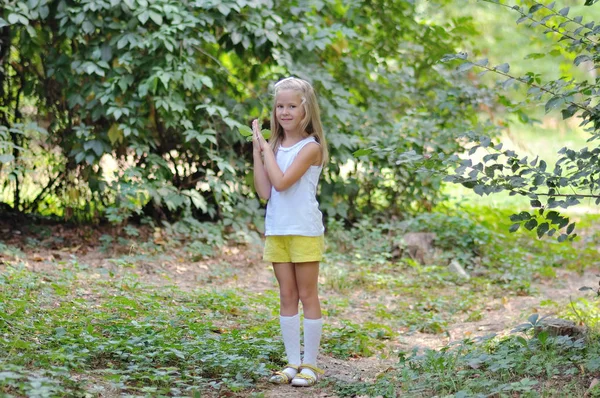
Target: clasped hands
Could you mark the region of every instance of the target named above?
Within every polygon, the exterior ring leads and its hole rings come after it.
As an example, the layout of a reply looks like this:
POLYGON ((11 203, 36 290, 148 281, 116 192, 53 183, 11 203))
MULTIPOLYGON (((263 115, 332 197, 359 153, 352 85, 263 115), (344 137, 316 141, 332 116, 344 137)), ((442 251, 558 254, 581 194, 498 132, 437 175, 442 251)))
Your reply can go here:
POLYGON ((253 148, 255 152, 261 153, 270 147, 266 140, 264 138, 259 127, 258 119, 254 119, 252 123, 252 129, 253 133, 252 138, 253 144, 253 148))

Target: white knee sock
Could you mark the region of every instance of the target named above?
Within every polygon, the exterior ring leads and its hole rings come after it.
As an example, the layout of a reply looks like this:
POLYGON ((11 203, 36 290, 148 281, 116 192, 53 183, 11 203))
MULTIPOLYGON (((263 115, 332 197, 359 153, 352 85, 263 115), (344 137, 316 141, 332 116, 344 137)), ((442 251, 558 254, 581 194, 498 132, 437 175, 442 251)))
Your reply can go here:
POLYGON ((304 363, 316 366, 317 362, 317 355, 319 350, 320 342, 322 331, 323 322, 322 318, 316 319, 308 319, 304 318, 304 358, 303 363, 304 363))
MULTIPOLYGON (((300 352, 300 318, 299 314, 292 316, 280 316, 280 325, 286 353, 288 363, 294 365, 301 365, 300 352)), ((295 370, 291 368, 286 368, 285 371, 290 377, 294 377, 296 374, 295 370)))

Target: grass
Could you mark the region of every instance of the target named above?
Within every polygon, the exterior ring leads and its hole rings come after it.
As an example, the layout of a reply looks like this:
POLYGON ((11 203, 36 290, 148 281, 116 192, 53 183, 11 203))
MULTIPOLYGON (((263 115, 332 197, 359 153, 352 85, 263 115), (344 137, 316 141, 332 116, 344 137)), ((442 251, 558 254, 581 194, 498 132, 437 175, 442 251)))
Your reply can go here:
MULTIPOLYGON (((29 254, 53 236, 45 229, 45 236, 27 236, 20 245, 1 244, 0 311, 0 395, 54 397, 109 393, 133 396, 248 396, 259 387, 269 373, 285 364, 277 321, 278 297, 276 290, 226 287, 248 275, 234 258, 211 258, 221 250, 198 248, 186 252, 187 242, 176 238, 169 242, 153 243, 154 234, 145 240, 131 231, 119 240, 124 248, 105 247, 104 258, 116 255, 102 265, 86 263, 72 254, 69 261, 53 260, 34 272, 29 254), (170 273, 165 265, 171 252, 178 254, 172 261, 196 268, 191 258, 203 257, 207 270, 196 275, 196 290, 175 274, 153 279, 149 276, 170 273)), ((503 297, 534 294, 538 280, 552 280, 561 267, 579 271, 596 264, 596 251, 581 244, 596 232, 591 231, 579 242, 560 244, 550 239, 537 240, 525 232, 507 233, 509 210, 476 207, 448 207, 407 220, 364 220, 348 230, 333 222, 328 227, 328 250, 321 274, 324 312, 328 320, 322 343, 322 354, 342 360, 373 356, 397 363, 370 383, 350 383, 330 378, 318 388, 330 389, 340 396, 435 396, 481 396, 488 395, 557 396, 566 391, 576 396, 600 369, 597 341, 535 336, 528 330, 507 337, 465 341, 436 351, 411 350, 399 344, 407 335, 422 333, 443 339, 452 324, 484 320, 488 303, 503 297), (435 252, 421 265, 401 253, 402 234, 413 231, 436 232, 435 252), (447 270, 449 260, 459 261, 472 276, 468 281, 447 270)), ((579 299, 571 306, 558 300, 546 303, 546 307, 597 330, 599 315, 592 297, 579 299)), ((593 228, 596 217, 582 217, 581 228, 593 228)))
POLYGON ((214 388, 224 386, 233 391, 247 387, 268 373, 267 365, 275 366, 279 360, 279 346, 274 343, 272 319, 268 311, 258 310, 266 305, 273 306, 273 297, 244 298, 237 292, 231 291, 187 293, 173 287, 146 286, 127 273, 95 281, 79 277, 70 266, 53 275, 32 273, 19 264, 6 269, 0 281, 2 296, 0 313, 4 321, 0 343, 0 367, 12 370, 9 375, 2 373, 0 381, 5 393, 34 395, 39 380, 31 381, 32 374, 43 377, 42 387, 55 389, 50 396, 61 396, 99 387, 85 377, 76 382, 67 382, 73 373, 94 375, 109 381, 116 389, 135 394, 155 394, 186 395, 208 383, 214 388), (248 313, 257 314, 249 319, 248 313))

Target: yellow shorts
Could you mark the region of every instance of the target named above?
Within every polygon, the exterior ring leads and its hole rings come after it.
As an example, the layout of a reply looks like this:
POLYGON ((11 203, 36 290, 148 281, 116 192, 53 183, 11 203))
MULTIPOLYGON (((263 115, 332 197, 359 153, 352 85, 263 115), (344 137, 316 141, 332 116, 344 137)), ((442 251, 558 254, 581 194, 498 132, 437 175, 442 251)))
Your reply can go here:
POLYGON ((263 258, 265 261, 277 263, 296 263, 321 261, 323 256, 324 248, 324 235, 314 237, 310 236, 287 235, 283 236, 267 236, 266 239, 263 258))

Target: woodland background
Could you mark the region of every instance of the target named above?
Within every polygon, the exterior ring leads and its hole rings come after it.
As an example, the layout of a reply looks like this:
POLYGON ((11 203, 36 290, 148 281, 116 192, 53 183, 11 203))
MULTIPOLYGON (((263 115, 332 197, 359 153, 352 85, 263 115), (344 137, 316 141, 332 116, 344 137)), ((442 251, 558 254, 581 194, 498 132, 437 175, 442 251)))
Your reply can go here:
POLYGON ((593 0, 544 2, 528 1, 308 1, 4 0, 0 15, 0 389, 7 396, 298 396, 303 394, 389 396, 600 396, 595 384, 600 372, 597 289, 600 126, 599 84, 600 10, 593 0), (324 337, 322 361, 328 375, 315 391, 304 392, 265 385, 265 376, 285 363, 276 321, 276 281, 260 257, 265 205, 253 190, 251 145, 239 130, 258 117, 269 127, 272 83, 291 75, 309 79, 318 93, 332 158, 321 178, 319 199, 327 227, 328 247, 320 278, 328 324, 324 337), (549 315, 571 321, 569 333, 541 328, 549 315))

